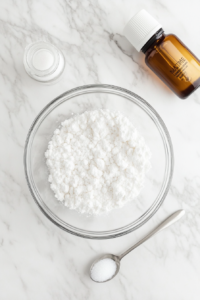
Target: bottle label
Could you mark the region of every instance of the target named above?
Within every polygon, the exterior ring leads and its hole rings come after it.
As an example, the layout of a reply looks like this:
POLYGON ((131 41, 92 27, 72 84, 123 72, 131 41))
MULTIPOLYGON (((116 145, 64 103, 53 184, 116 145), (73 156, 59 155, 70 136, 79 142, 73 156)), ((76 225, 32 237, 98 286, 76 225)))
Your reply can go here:
POLYGON ((187 60, 183 57, 181 57, 173 66, 170 71, 171 74, 177 78, 181 80, 190 81, 189 75, 188 74, 187 69, 189 65, 187 60))

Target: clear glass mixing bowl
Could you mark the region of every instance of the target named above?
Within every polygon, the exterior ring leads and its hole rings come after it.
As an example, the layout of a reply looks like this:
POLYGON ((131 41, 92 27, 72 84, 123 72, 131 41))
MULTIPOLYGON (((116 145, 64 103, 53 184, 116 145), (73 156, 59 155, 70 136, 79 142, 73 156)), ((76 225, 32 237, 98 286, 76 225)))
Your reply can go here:
POLYGON ((172 177, 173 169, 173 150, 171 140, 166 127, 159 115, 146 101, 132 92, 119 87, 107 85, 87 85, 70 90, 56 98, 45 107, 36 118, 29 131, 26 142, 24 157, 25 172, 29 188, 34 199, 45 216, 55 224, 64 230, 75 235, 86 238, 97 239, 104 239, 117 237, 128 233, 138 228, 151 218, 159 208, 163 202, 169 189, 172 177), (145 186, 138 198, 126 204, 123 208, 114 210, 107 214, 99 216, 92 216, 82 215, 65 207, 56 200, 52 191, 49 186, 48 177, 48 172, 44 156, 48 143, 52 136, 54 131, 60 124, 64 120, 72 117, 76 114, 80 114, 87 110, 102 109, 118 110, 131 120, 144 138, 152 153, 152 167, 146 177, 145 186))

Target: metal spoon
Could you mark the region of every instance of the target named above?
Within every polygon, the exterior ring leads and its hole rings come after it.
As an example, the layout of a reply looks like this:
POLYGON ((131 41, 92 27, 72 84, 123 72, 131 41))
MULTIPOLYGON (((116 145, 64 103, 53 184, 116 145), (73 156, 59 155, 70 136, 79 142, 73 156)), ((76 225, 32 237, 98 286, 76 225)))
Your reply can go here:
POLYGON ((112 279, 118 274, 120 267, 120 262, 124 256, 125 256, 140 245, 142 244, 153 236, 157 233, 166 228, 170 226, 181 218, 185 213, 185 211, 183 210, 179 210, 177 211, 167 218, 148 234, 138 242, 123 253, 120 255, 119 256, 111 254, 106 254, 99 259, 95 260, 90 269, 90 278, 94 281, 99 283, 108 281, 112 279), (92 270, 95 264, 100 261, 106 258, 107 258, 114 260, 116 264, 116 270, 113 276, 110 278, 104 281, 96 281, 92 278, 91 273, 92 270))

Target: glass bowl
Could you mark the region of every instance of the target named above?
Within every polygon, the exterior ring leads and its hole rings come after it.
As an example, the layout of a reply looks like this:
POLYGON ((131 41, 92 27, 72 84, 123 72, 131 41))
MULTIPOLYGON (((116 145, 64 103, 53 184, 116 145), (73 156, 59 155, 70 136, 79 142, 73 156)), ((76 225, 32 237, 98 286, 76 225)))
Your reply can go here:
POLYGON ((95 239, 105 239, 118 237, 128 233, 138 228, 150 219, 160 207, 164 200, 168 192, 172 178, 173 168, 173 150, 170 136, 164 123, 156 111, 143 99, 132 92, 119 87, 108 85, 87 85, 70 90, 59 96, 47 105, 36 118, 31 127, 28 134, 25 147, 24 159, 25 173, 29 188, 34 199, 37 204, 46 217, 59 227, 70 233, 81 237, 95 239), (126 204, 123 208, 117 209, 103 215, 97 216, 88 216, 69 209, 56 200, 48 182, 48 171, 44 154, 55 129, 66 119, 72 117, 76 114, 80 114, 87 110, 102 109, 118 110, 130 119, 144 138, 152 153, 152 168, 147 174, 144 187, 140 195, 135 199, 126 204))

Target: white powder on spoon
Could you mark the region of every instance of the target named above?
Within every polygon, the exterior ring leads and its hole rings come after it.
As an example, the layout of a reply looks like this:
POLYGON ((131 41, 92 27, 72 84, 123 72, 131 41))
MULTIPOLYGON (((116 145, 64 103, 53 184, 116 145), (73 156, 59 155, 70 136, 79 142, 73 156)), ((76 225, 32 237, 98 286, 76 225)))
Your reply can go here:
POLYGON ((151 153, 145 142, 129 119, 119 112, 107 110, 97 110, 93 111, 89 111, 62 122, 61 127, 55 131, 51 141, 49 142, 48 149, 45 154, 46 158, 46 162, 49 170, 49 182, 57 200, 61 202, 70 209, 74 209, 81 213, 94 214, 100 214, 124 206, 125 203, 135 198, 140 192, 144 185, 145 173, 149 170, 151 153))
POLYGON ((95 264, 93 266, 91 270, 90 275, 92 279, 93 280, 97 282, 104 282, 112 278, 113 276, 116 272, 117 267, 116 263, 113 259, 107 258, 100 260, 95 264))

